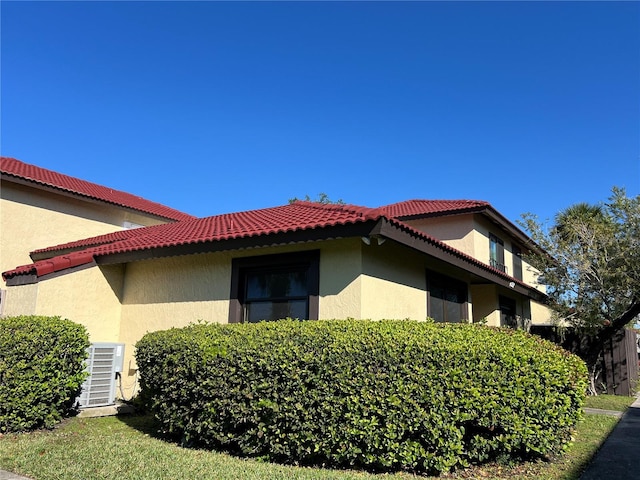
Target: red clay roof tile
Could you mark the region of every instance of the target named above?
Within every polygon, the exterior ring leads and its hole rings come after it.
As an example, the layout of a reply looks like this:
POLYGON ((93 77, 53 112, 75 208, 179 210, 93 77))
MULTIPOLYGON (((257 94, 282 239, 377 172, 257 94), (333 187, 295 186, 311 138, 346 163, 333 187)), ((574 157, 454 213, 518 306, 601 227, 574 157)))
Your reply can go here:
POLYGON ((414 199, 387 205, 379 208, 388 216, 401 219, 418 216, 432 216, 456 214, 480 210, 490 206, 489 202, 473 200, 426 200, 414 199))
POLYGON ((61 260, 55 261, 60 257, 84 254, 87 264, 97 255, 105 255, 196 243, 226 240, 350 224, 380 219, 381 215, 380 210, 350 205, 327 205, 310 202, 298 201, 291 204, 275 207, 221 215, 116 232, 43 249, 31 253, 36 254, 50 253, 53 257, 3 273, 5 279, 18 275, 34 273, 34 267, 40 277, 40 271, 48 271, 51 266, 64 268, 61 260), (56 256, 56 252, 66 252, 78 249, 82 249, 76 252, 60 254, 56 256))
MULTIPOLYGON (((329 205, 303 201, 297 201, 291 204, 276 207, 240 212, 122 231, 47 248, 32 253, 51 253, 53 257, 3 273, 5 280, 16 276, 34 274, 39 276, 83 264, 90 264, 96 257, 173 246, 226 240, 352 224, 385 218, 393 224, 412 235, 464 260, 512 280, 509 276, 442 242, 388 214, 388 210, 398 203, 388 207, 371 208, 339 204, 329 205), (76 249, 80 251, 67 252, 76 249)), ((443 212, 448 207, 451 211, 488 206, 485 202, 455 201, 449 204, 444 201, 411 201, 395 211, 420 215, 426 210, 443 212)))
POLYGON ((36 184, 49 187, 81 196, 128 208, 165 219, 177 221, 191 219, 196 217, 128 193, 113 189, 26 163, 11 157, 0 157, 0 173, 36 184))

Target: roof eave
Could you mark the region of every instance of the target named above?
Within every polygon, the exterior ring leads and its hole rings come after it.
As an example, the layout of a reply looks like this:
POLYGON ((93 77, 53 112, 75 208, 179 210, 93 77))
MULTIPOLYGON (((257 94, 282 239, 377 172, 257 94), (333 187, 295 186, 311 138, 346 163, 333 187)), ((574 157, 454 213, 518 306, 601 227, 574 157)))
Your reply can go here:
POLYGON ((437 240, 431 240, 418 231, 412 229, 408 226, 384 219, 371 234, 379 235, 390 239, 416 250, 429 255, 493 283, 497 284, 538 301, 543 301, 547 296, 535 288, 489 266, 484 264, 437 240))

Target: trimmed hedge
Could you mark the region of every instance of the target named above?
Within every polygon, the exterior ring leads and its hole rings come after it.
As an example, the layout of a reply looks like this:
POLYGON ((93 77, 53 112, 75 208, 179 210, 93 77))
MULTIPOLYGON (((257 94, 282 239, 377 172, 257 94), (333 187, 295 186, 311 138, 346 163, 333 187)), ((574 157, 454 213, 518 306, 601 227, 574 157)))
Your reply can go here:
POLYGON ((237 454, 294 464, 436 473, 492 460, 506 460, 543 457, 561 452, 570 440, 572 431, 581 414, 587 383, 587 372, 583 361, 550 343, 520 331, 456 324, 438 324, 410 321, 364 321, 356 320, 304 321, 285 320, 276 322, 226 325, 202 324, 146 334, 136 345, 142 390, 164 431, 186 445, 227 450, 237 454))
POLYGON ((89 345, 88 335, 84 326, 56 317, 30 316, 0 318, 0 432, 23 431, 41 428, 51 428, 63 418, 73 407, 86 375, 84 361, 87 357, 87 349, 89 345))

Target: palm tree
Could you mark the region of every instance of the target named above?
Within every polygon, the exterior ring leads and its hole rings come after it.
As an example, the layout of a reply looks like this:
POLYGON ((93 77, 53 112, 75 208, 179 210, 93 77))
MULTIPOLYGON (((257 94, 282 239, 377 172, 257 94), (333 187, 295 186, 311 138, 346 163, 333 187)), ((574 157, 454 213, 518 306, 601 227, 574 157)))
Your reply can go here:
POLYGON ((608 219, 601 205, 592 205, 584 202, 573 205, 558 213, 555 217, 555 224, 553 228, 553 233, 557 234, 560 239, 566 242, 583 244, 585 235, 599 228, 608 223, 608 219))

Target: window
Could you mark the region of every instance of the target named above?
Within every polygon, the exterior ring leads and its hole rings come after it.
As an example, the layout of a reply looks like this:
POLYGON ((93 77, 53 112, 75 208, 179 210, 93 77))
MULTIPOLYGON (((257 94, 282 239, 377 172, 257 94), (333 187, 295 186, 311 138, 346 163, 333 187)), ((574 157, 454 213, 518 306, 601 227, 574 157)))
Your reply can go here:
POLYGON ((513 266, 513 277, 519 280, 523 280, 522 257, 522 252, 519 246, 514 245, 512 246, 513 266))
POLYGON ((124 221, 123 224, 123 228, 127 230, 130 229, 134 229, 144 227, 144 225, 143 225, 128 221, 124 221))
POLYGON ((276 320, 288 317, 303 319, 318 319, 319 263, 319 251, 292 254, 274 255, 234 259, 232 263, 232 277, 229 320, 231 323, 240 322, 257 322, 263 320, 276 320))
POLYGON ((432 272, 427 272, 428 303, 427 308, 428 316, 438 322, 448 322, 455 323, 466 322, 468 317, 467 304, 467 284, 448 277, 436 274, 432 272))
POLYGON ((517 328, 518 324, 518 319, 516 313, 516 300, 502 296, 499 296, 500 322, 500 326, 504 327, 517 328))
POLYGON ((504 243, 501 239, 491 233, 489 236, 490 242, 490 265, 495 268, 503 272, 506 272, 506 267, 504 263, 504 243))

